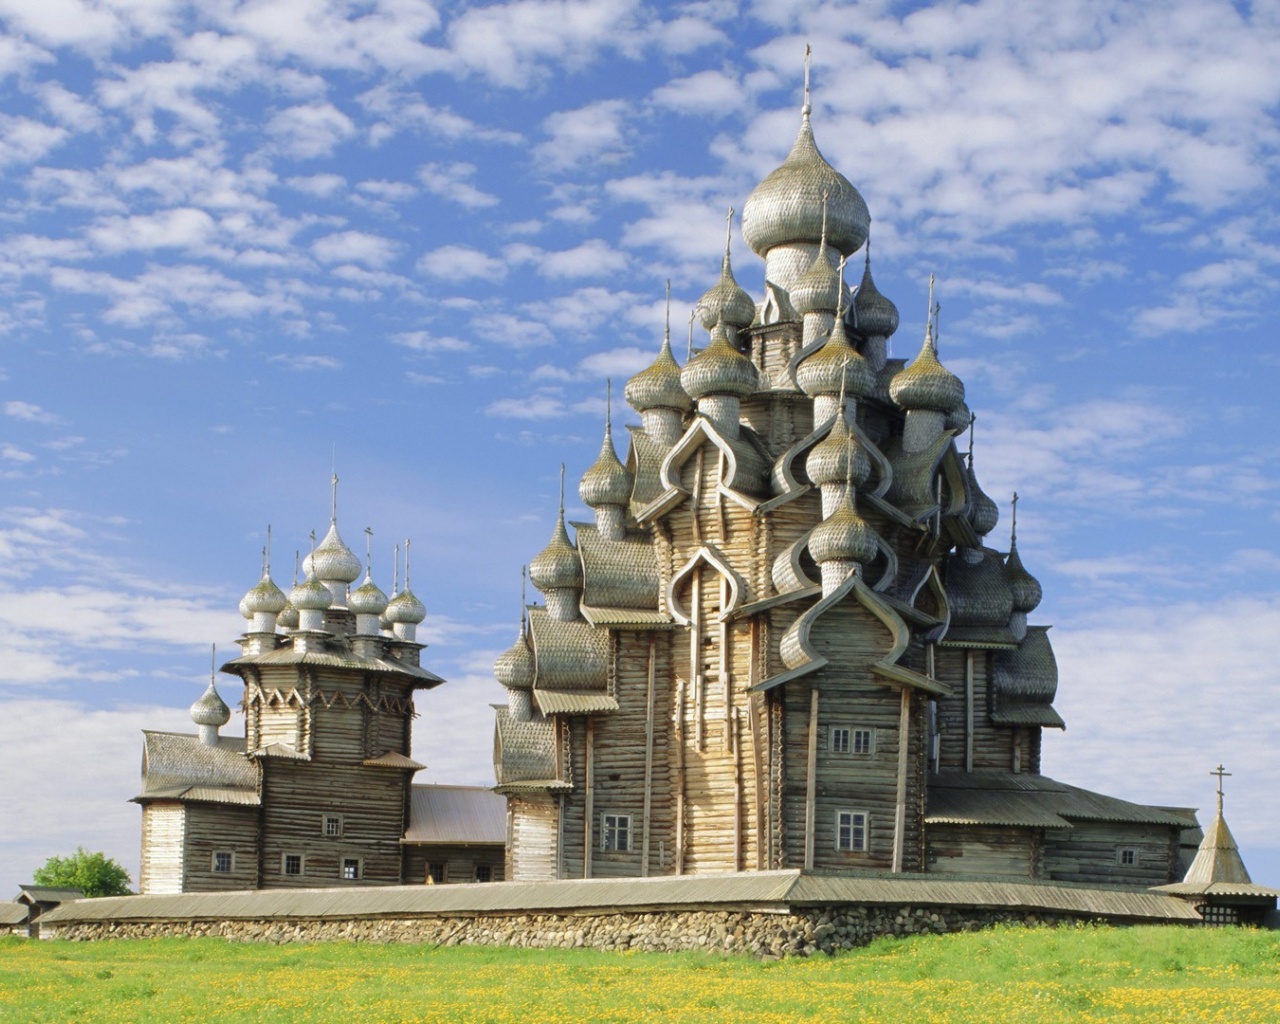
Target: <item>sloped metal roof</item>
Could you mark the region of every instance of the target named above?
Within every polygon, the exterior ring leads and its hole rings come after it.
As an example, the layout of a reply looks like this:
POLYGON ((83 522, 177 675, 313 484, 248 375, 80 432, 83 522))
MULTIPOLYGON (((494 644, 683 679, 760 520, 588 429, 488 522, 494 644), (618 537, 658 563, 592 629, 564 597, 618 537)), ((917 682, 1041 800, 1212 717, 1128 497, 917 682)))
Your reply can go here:
POLYGON ((960 823, 1035 826, 1041 822, 1008 820, 1019 814, 1050 814, 1069 820, 1089 820, 1162 825, 1184 829, 1188 823, 1186 818, 1157 807, 1138 804, 1075 787, 1042 775, 982 770, 969 773, 949 772, 930 775, 928 783, 928 809, 926 820, 932 822, 934 808, 938 807, 946 820, 960 823))
POLYGON ((1199 921, 1199 915, 1183 900, 1150 891, 927 876, 820 876, 792 870, 646 878, 429 886, 405 886, 312 890, 278 890, 105 898, 62 905, 43 918, 50 924, 93 921, 383 917, 487 912, 510 913, 738 907, 784 911, 792 907, 829 904, 902 904, 1061 911, 1112 916, 1136 920, 1199 921))
POLYGON ((136 799, 142 801, 153 799, 186 799, 238 803, 257 798, 257 769, 245 753, 244 737, 219 737, 214 745, 205 744, 194 735, 144 730, 142 791, 136 799), (194 795, 192 790, 199 790, 201 795, 194 795))
POLYGON ((10 926, 23 923, 28 920, 29 907, 25 904, 16 902, 0 902, 0 926, 10 926))
POLYGON ((361 671, 403 675, 413 678, 419 688, 432 688, 444 682, 443 678, 422 667, 390 658, 378 658, 359 655, 333 641, 328 641, 329 649, 323 651, 309 650, 302 652, 289 645, 267 652, 239 657, 226 663, 220 670, 234 674, 239 666, 286 665, 290 666, 301 665, 350 669, 361 671))
POLYGON ((608 694, 600 693, 584 693, 577 691, 559 691, 536 689, 533 695, 534 701, 539 709, 545 714, 581 714, 618 711, 619 706, 617 700, 608 694))
POLYGON ((402 842, 469 845, 476 844, 506 844, 506 799, 487 788, 443 785, 416 785, 411 787, 409 825, 402 842))
POLYGON ((84 893, 81 889, 70 887, 56 887, 36 885, 21 885, 18 900, 28 903, 40 902, 61 903, 84 898, 84 893))

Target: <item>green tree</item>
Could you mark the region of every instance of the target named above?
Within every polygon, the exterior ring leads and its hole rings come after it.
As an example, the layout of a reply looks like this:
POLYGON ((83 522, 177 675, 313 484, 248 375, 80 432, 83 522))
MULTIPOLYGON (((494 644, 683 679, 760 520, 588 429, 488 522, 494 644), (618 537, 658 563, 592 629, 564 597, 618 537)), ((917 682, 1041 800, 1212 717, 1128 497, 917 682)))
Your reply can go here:
POLYGON ((82 889, 86 897, 128 895, 132 893, 128 886, 131 880, 124 868, 101 852, 90 852, 80 846, 74 855, 64 858, 56 856, 50 857, 43 866, 34 872, 33 879, 36 884, 53 887, 82 889))

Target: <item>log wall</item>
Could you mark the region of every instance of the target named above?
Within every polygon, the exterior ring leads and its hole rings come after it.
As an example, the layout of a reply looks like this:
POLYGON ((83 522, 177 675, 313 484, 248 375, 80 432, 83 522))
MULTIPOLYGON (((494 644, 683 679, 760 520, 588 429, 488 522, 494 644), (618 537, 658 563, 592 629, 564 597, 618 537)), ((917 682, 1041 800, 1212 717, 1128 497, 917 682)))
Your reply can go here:
POLYGON ((233 891, 256 887, 258 866, 257 843, 259 808, 247 806, 191 803, 186 805, 186 834, 184 854, 184 891, 233 891), (232 853, 232 871, 223 873, 213 871, 213 858, 216 851, 232 853))
POLYGON ((154 801, 143 805, 142 838, 142 853, 139 886, 143 894, 175 894, 183 891, 183 847, 185 839, 186 815, 184 806, 176 801, 154 801))

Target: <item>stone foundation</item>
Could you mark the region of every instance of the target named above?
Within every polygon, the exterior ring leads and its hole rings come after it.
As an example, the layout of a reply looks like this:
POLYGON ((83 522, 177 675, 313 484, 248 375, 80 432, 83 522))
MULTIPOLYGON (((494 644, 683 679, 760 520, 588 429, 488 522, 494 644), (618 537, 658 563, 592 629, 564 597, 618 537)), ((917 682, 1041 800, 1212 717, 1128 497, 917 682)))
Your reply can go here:
POLYGON ((780 913, 723 910, 580 914, 480 914, 394 918, 120 921, 72 924, 46 928, 46 936, 75 941, 127 938, 218 936, 228 940, 274 943, 340 941, 458 946, 468 945, 662 952, 694 950, 752 956, 763 959, 830 953, 866 945, 875 938, 978 930, 998 924, 1058 925, 1091 920, 1084 915, 900 905, 896 906, 834 906, 780 913))

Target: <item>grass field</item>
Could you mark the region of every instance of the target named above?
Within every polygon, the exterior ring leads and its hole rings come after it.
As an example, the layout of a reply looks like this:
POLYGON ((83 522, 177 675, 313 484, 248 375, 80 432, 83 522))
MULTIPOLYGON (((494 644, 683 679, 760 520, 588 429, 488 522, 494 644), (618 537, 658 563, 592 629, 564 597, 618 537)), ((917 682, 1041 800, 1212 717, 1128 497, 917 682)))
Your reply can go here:
POLYGON ((695 954, 641 954, 340 944, 268 946, 203 939, 134 940, 81 944, 0 939, 0 1022, 143 1022, 219 1024, 226 1022, 332 1022, 336 1024, 574 1021, 753 1022, 858 1020, 859 1024, 1027 1024, 1031 1022, 1223 1022, 1227 1024, 1280 1023, 1280 934, 1239 929, 1134 928, 1018 929, 885 941, 840 956, 768 963, 695 954))

